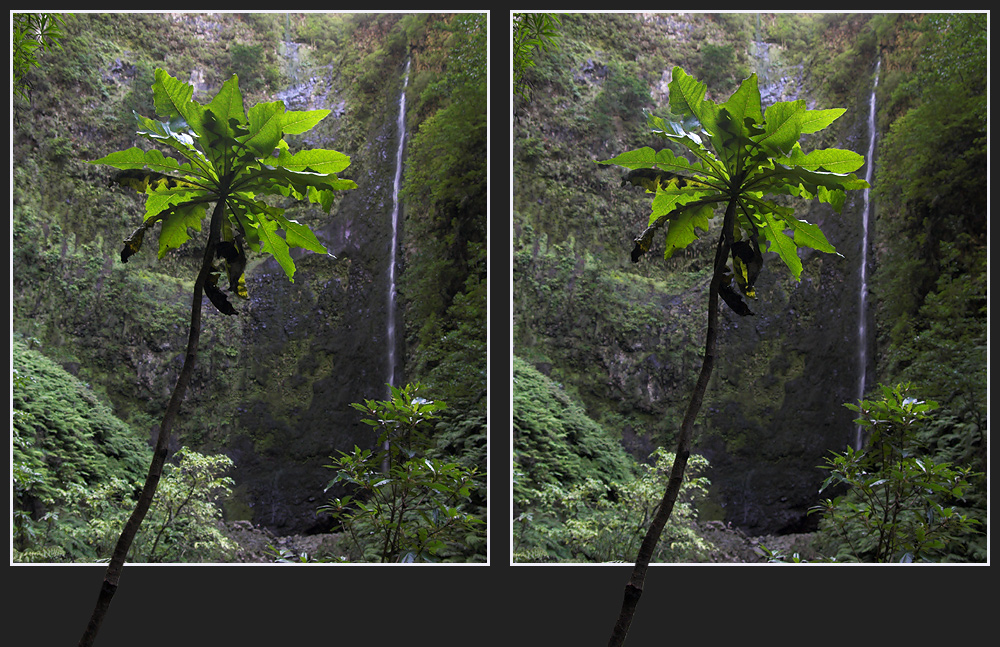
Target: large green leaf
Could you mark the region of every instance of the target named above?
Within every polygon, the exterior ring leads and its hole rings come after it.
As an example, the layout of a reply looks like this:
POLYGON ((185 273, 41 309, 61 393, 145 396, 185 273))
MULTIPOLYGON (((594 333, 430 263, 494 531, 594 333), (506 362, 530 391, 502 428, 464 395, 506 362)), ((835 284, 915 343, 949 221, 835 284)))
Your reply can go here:
POLYGON ((737 90, 723 106, 735 122, 739 124, 745 124, 748 119, 757 124, 762 120, 761 105, 761 98, 758 85, 758 79, 756 74, 752 74, 741 83, 737 90))
POLYGON ((285 232, 285 242, 290 247, 300 247, 316 253, 326 254, 327 250, 319 241, 311 230, 306 226, 294 220, 287 219, 282 216, 276 216, 275 219, 279 225, 285 232))
POLYGON ((816 224, 793 218, 784 220, 792 229, 794 233, 794 241, 797 246, 812 248, 822 252, 834 254, 839 254, 820 229, 816 224))
POLYGON ((235 120, 239 124, 245 123, 246 119, 242 94, 239 88, 237 75, 233 74, 222 86, 219 92, 208 105, 208 109, 212 111, 216 118, 225 124, 230 124, 231 120, 235 120))
POLYGON ((262 208, 253 213, 254 223, 261 250, 272 255, 285 272, 289 280, 294 281, 295 266, 289 252, 289 247, 285 239, 277 234, 278 222, 272 217, 264 217, 266 209, 262 208))
POLYGON ((697 238, 695 231, 696 227, 707 232, 709 228, 709 220, 712 215, 712 208, 706 205, 677 210, 668 222, 665 243, 664 259, 669 259, 675 251, 685 248, 697 238))
POLYGON ((153 142, 166 144, 192 161, 204 159, 200 151, 194 148, 194 141, 186 121, 178 118, 171 122, 157 121, 140 115, 133 110, 137 123, 137 134, 153 142))
POLYGON ((802 133, 802 124, 806 110, 804 101, 799 100, 788 102, 777 102, 766 108, 764 116, 765 120, 763 135, 756 138, 756 142, 773 153, 779 155, 787 154, 792 148, 802 133))
POLYGON ((835 109, 815 110, 806 110, 801 119, 800 128, 801 133, 806 134, 817 132, 826 128, 846 112, 846 109, 840 108, 835 109))
POLYGON ((863 156, 853 151, 834 148, 815 150, 805 154, 802 150, 800 144, 796 142, 789 156, 782 158, 778 158, 774 161, 790 166, 797 166, 807 170, 823 170, 834 173, 849 173, 862 167, 865 161, 863 156))
POLYGON ((343 153, 334 150, 316 149, 310 149, 291 154, 283 150, 275 161, 275 165, 293 171, 309 171, 321 174, 335 174, 347 168, 350 163, 350 157, 343 153))
POLYGON ((323 119, 330 114, 330 110, 322 109, 324 110, 300 111, 289 111, 285 112, 282 118, 282 131, 287 134, 299 134, 307 131, 311 129, 315 126, 323 119))
POLYGON ((793 239, 784 233, 785 228, 784 221, 776 218, 769 212, 763 212, 762 217, 764 224, 761 228, 768 243, 769 251, 776 252, 780 258, 790 270, 797 281, 801 277, 802 265, 797 252, 797 247, 793 239))
POLYGON ((284 103, 280 101, 258 104, 250 108, 248 112, 248 135, 241 138, 241 142, 256 153, 258 157, 270 156, 283 136, 283 123, 285 108, 284 103))
POLYGON ((715 195, 715 191, 700 189, 663 189, 658 187, 652 205, 652 210, 649 221, 650 225, 661 217, 672 217, 672 213, 687 204, 698 200, 702 200, 707 196, 715 195))
POLYGON ((201 126, 203 107, 193 100, 193 86, 183 82, 171 76, 162 69, 156 69, 155 74, 155 80, 152 87, 154 104, 157 114, 175 124, 178 117, 184 120, 193 131, 198 132, 201 126))
POLYGON ((107 165, 122 169, 141 169, 146 168, 164 174, 178 174, 191 171, 190 166, 186 165, 182 167, 177 161, 172 158, 166 157, 159 151, 155 149, 145 151, 138 147, 134 147, 112 153, 90 163, 107 165))
POLYGON ((158 258, 162 259, 168 250, 178 248, 190 239, 188 228, 201 232, 201 224, 205 214, 205 204, 192 204, 177 208, 162 220, 159 242, 158 258))
POLYGON ((717 106, 712 102, 704 99, 708 86, 691 76, 678 66, 674 66, 672 73, 672 81, 668 84, 669 92, 669 104, 673 112, 684 117, 692 116, 696 118, 704 130, 711 133, 714 128, 717 106))
POLYGON ((174 191, 155 191, 147 193, 146 204, 146 212, 144 216, 144 220, 148 220, 158 215, 165 210, 186 203, 207 202, 213 199, 203 191, 192 191, 189 189, 178 189, 174 191))

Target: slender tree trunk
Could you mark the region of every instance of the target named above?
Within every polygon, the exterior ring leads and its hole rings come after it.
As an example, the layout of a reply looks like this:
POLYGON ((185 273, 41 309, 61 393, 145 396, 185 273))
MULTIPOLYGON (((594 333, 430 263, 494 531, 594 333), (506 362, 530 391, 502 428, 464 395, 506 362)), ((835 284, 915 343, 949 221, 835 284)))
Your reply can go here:
POLYGON ((724 273, 732 242, 733 223, 735 219, 736 201, 731 201, 728 205, 716 252, 713 276, 710 285, 705 353, 701 370, 681 425, 675 457, 665 492, 639 550, 637 559, 630 578, 625 587, 623 604, 609 641, 609 647, 619 647, 624 644, 635 610, 642 593, 645 575, 662 532, 671 514, 682 484, 685 469, 689 457, 694 424, 701 407, 715 362, 719 304, 719 287, 724 273))
POLYGON ((126 558, 135 537, 152 503, 166 460, 170 433, 192 375, 197 356, 201 327, 202 301, 204 286, 209 275, 225 209, 225 200, 219 200, 216 204, 211 221, 209 237, 200 271, 194 285, 189 336, 184 362, 159 428, 152 459, 146 479, 135 508, 126 523, 120 535, 105 574, 94 610, 79 643, 79 647, 89 647, 94 644, 101 625, 117 589, 126 558))

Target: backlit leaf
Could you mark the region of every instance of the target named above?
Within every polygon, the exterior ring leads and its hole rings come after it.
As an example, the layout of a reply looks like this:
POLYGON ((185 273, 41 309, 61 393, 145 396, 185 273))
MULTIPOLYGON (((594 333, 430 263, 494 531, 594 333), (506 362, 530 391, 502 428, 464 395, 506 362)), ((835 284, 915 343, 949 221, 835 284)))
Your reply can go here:
POLYGON ((284 133, 291 134, 299 134, 308 131, 318 124, 324 118, 329 115, 331 111, 326 109, 321 110, 303 111, 288 111, 284 113, 282 120, 282 129, 284 133))
POLYGON ((196 132, 200 130, 203 107, 192 99, 193 95, 193 86, 176 79, 160 68, 155 73, 155 80, 152 87, 154 103, 157 114, 171 121, 178 117, 182 118, 196 132))
POLYGON ((350 163, 350 157, 336 150, 311 149, 299 152, 293 155, 289 154, 285 151, 276 159, 276 165, 293 171, 309 171, 320 174, 335 174, 347 168, 350 163))
POLYGON ((762 230, 769 245, 769 251, 776 252, 792 273, 796 280, 799 280, 802 269, 802 265, 797 253, 797 247, 793 239, 785 234, 784 221, 778 220, 769 211, 762 214, 764 222, 762 230))
POLYGON ((179 208, 162 220, 161 230, 159 238, 159 245, 158 258, 162 258, 168 250, 178 248, 189 239, 188 228, 201 232, 201 224, 205 214, 204 204, 197 204, 179 208))
POLYGON ((665 243, 664 259, 669 259, 674 252, 685 247, 696 239, 695 227, 708 231, 709 225, 709 219, 712 214, 712 208, 706 204, 701 206, 680 210, 677 215, 671 218, 668 224, 665 243))

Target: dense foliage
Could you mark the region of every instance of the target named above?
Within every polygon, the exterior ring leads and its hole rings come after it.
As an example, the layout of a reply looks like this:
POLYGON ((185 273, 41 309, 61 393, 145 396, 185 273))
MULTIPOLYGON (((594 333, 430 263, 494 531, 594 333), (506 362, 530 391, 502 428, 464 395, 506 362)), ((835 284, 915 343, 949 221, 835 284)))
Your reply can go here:
POLYGON ((542 13, 516 13, 512 15, 513 64, 513 94, 527 98, 529 94, 529 86, 525 78, 526 69, 535 66, 533 56, 536 49, 547 51, 551 48, 557 48, 559 20, 554 14, 542 13))
MULTIPOLYGON (((977 474, 965 496, 970 514, 985 524, 987 427, 987 259, 986 18, 984 14, 930 14, 897 26, 908 30, 920 57, 896 48, 887 54, 887 62, 901 68, 885 108, 895 117, 879 147, 874 186, 879 212, 877 237, 882 250, 874 277, 878 297, 879 373, 883 382, 910 382, 914 393, 940 404, 935 416, 918 430, 919 438, 935 461, 970 467, 977 474)), ((985 549, 985 526, 981 526, 976 549, 970 549, 968 559, 981 560, 985 549)))
POLYGON ((28 74, 31 68, 38 64, 38 56, 59 48, 59 40, 62 36, 60 15, 56 14, 13 13, 11 18, 12 26, 12 73, 13 95, 28 101, 30 88, 28 74))
POLYGON ((362 421, 371 427, 377 438, 375 451, 356 447, 350 452, 340 451, 328 466, 337 472, 327 489, 338 483, 348 484, 351 494, 332 499, 318 511, 328 513, 350 539, 351 555, 343 561, 401 562, 477 561, 485 557, 485 520, 469 512, 472 491, 485 490, 485 477, 474 468, 428 456, 433 423, 447 404, 428 400, 419 395, 420 386, 409 384, 401 388, 392 387, 390 399, 352 404, 367 417, 362 421))
MULTIPOLYGON (((647 463, 634 465, 637 475, 608 483, 592 477, 571 486, 548 482, 539 490, 527 492, 527 498, 519 503, 532 511, 520 513, 514 520, 513 560, 523 562, 628 562, 633 560, 665 487, 674 455, 658 448, 647 463)), ((655 562, 694 562, 713 561, 714 546, 703 537, 697 526, 697 500, 706 498, 709 482, 703 473, 708 464, 702 456, 694 456, 689 463, 689 477, 682 488, 679 502, 654 554, 655 562)), ((517 472, 515 476, 523 480, 527 475, 517 472)))
MULTIPOLYGON (((30 350, 25 342, 15 339, 12 350, 15 374, 13 400, 14 561, 75 562, 107 559, 127 515, 131 512, 151 454, 143 438, 114 416, 110 407, 87 386, 36 350, 30 350)), ((167 467, 143 533, 136 539, 129 557, 133 561, 225 561, 232 546, 218 525, 222 513, 217 501, 227 494, 231 481, 223 475, 233 463, 223 455, 203 455, 183 447, 167 467)))
POLYGON ((816 509, 825 513, 825 529, 851 560, 881 562, 942 561, 946 556, 965 552, 955 547, 958 541, 966 540, 978 522, 956 509, 963 502, 972 472, 970 467, 955 466, 929 458, 917 432, 919 426, 938 406, 936 402, 919 401, 910 393, 908 384, 892 388, 883 386, 879 400, 863 400, 857 405, 847 405, 859 414, 858 422, 867 434, 863 451, 848 450, 829 458, 825 467, 832 473, 823 484, 823 490, 832 485, 847 485, 849 489, 846 495, 822 501, 816 509))
MULTIPOLYGON (((406 269, 399 283, 405 306, 407 357, 405 371, 408 381, 423 384, 428 398, 449 403, 435 426, 430 453, 434 458, 456 460, 466 468, 486 473, 487 429, 487 173, 488 169, 486 108, 487 104, 486 17, 482 14, 460 14, 447 20, 431 21, 421 28, 443 40, 438 73, 417 75, 414 91, 421 89, 411 112, 425 115, 410 140, 401 196, 404 202, 406 269)), ((486 493, 484 488, 472 492, 472 510, 485 519, 486 493)))
MULTIPOLYGON (((659 451, 648 465, 638 463, 607 436, 607 432, 586 415, 581 405, 559 386, 520 358, 513 358, 514 507, 514 560, 525 562, 582 561, 626 561, 634 557, 634 549, 659 498, 672 455, 659 451)), ((706 462, 698 457, 676 520, 671 526, 657 558, 666 561, 696 560, 706 545, 691 524, 696 512, 692 500, 705 493, 708 481, 697 474, 706 462)))

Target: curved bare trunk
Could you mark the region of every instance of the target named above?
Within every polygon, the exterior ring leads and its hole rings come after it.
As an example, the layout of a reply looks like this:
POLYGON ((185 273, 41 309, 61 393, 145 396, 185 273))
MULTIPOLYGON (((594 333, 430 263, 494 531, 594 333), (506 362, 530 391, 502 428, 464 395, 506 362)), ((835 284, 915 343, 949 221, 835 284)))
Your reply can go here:
POLYGON ((701 370, 681 425, 675 457, 666 490, 642 543, 630 578, 625 587, 623 604, 609 641, 609 647, 619 647, 624 644, 635 610, 642 593, 645 575, 662 532, 671 514, 682 484, 684 473, 690 452, 694 424, 701 407, 715 362, 719 304, 719 290, 732 242, 733 223, 735 216, 736 201, 729 201, 716 252, 714 270, 709 291, 708 316, 705 351, 701 370))
POLYGON ((117 589, 126 558, 135 537, 152 503, 167 456, 170 433, 192 375, 197 356, 201 329, 202 301, 204 286, 212 269, 212 263, 225 209, 225 202, 221 200, 216 203, 211 220, 209 237, 200 271, 194 285, 189 335, 184 362, 160 425, 149 470, 136 506, 121 532, 105 574, 97 602, 79 643, 78 647, 89 647, 94 644, 101 625, 117 589))

